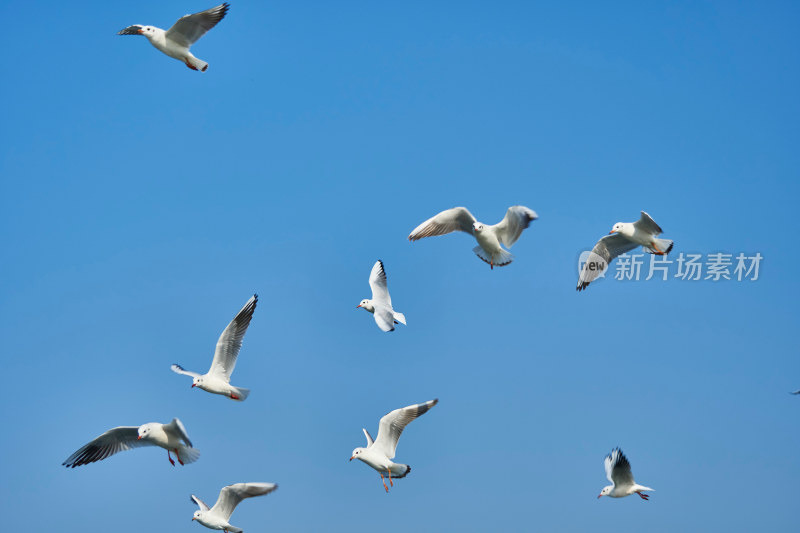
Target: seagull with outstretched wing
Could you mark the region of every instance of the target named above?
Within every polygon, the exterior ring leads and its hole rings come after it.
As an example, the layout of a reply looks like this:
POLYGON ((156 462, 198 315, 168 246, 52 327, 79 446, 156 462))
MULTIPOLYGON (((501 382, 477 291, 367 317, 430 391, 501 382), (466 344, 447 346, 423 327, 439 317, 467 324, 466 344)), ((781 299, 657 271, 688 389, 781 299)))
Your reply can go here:
POLYGON ((381 330, 385 332, 395 331, 394 324, 399 323, 406 325, 406 322, 404 314, 394 311, 392 307, 391 298, 388 289, 387 279, 382 261, 378 260, 374 265, 371 271, 369 282, 372 292, 372 299, 365 299, 361 301, 357 308, 362 308, 373 314, 375 321, 381 330))
POLYGON ((524 206, 518 206, 509 207, 502 221, 494 225, 486 225, 477 221, 473 215, 464 207, 457 207, 443 211, 424 222, 414 229, 408 237, 409 241, 415 241, 426 237, 443 235, 457 231, 465 232, 474 236, 480 246, 473 248, 473 252, 493 269, 493 266, 504 266, 513 261, 514 256, 502 247, 510 248, 519 238, 523 230, 529 227, 531 221, 535 220, 539 217, 534 211, 524 206))
POLYGON ((190 498, 199 508, 194 514, 192 519, 208 528, 233 533, 242 533, 242 529, 232 525, 228 522, 236 506, 244 499, 268 494, 277 489, 278 485, 273 483, 250 482, 252 483, 239 483, 223 487, 214 506, 210 507, 193 493, 190 498))
POLYGON ((232 386, 229 380, 235 367, 244 336, 250 324, 258 299, 258 295, 254 294, 224 330, 218 340, 213 360, 209 371, 204 375, 186 370, 178 364, 171 365, 171 369, 176 373, 189 376, 193 378, 192 386, 212 393, 226 396, 234 400, 244 401, 250 393, 249 389, 232 386))
POLYGON ((226 16, 229 8, 229 3, 224 3, 217 6, 195 14, 188 14, 182 17, 170 28, 166 31, 156 27, 136 24, 119 31, 117 35, 144 35, 153 46, 165 54, 183 62, 192 70, 205 72, 209 64, 197 58, 189 51, 190 47, 226 16))
POLYGON ((362 428, 367 440, 367 448, 359 447, 353 450, 350 460, 357 458, 379 472, 385 489, 389 491, 384 478, 384 473, 388 475, 389 483, 393 486, 392 478, 396 479, 405 477, 412 469, 409 465, 393 463, 398 441, 405 427, 412 421, 426 412, 438 403, 438 398, 419 404, 412 405, 392 411, 381 418, 377 438, 373 440, 368 431, 362 428))
POLYGON ((603 488, 598 496, 598 499, 603 496, 608 496, 614 498, 619 498, 628 496, 635 493, 639 495, 643 500, 649 500, 649 495, 643 493, 643 491, 654 491, 654 489, 635 483, 630 464, 624 454, 619 448, 615 448, 611 453, 606 456, 604 463, 607 478, 613 484, 603 488))

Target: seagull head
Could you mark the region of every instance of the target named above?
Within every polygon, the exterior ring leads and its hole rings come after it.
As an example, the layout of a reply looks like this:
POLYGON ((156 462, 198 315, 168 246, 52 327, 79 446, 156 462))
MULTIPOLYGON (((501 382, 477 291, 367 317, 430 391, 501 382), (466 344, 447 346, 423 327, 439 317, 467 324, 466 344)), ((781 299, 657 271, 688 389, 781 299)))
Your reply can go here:
POLYGON ((611 232, 610 230, 609 234, 619 233, 622 232, 624 225, 623 223, 619 222, 613 226, 611 232))
POLYGON ((484 229, 484 225, 482 223, 478 222, 474 222, 473 225, 473 229, 474 233, 478 233, 482 231, 484 229))
POLYGON ((138 435, 137 440, 145 439, 148 438, 152 429, 152 423, 148 423, 143 425, 138 428, 138 435))
POLYGON ((359 447, 354 449, 350 458, 350 461, 354 460, 353 459, 358 457, 361 453, 365 451, 365 448, 359 447))
POLYGON ((203 381, 202 375, 197 377, 193 378, 193 382, 191 386, 192 388, 202 385, 203 381))
POLYGON ((201 518, 203 514, 203 511, 199 510, 198 510, 194 512, 192 520, 193 521, 197 520, 201 518))
POLYGON ((603 488, 597 498, 599 499, 603 496, 605 496, 609 495, 613 488, 613 487, 614 486, 610 485, 603 488))
POLYGON ((367 299, 363 299, 357 307, 358 308, 363 308, 368 311, 370 312, 374 312, 374 307, 371 300, 367 299))

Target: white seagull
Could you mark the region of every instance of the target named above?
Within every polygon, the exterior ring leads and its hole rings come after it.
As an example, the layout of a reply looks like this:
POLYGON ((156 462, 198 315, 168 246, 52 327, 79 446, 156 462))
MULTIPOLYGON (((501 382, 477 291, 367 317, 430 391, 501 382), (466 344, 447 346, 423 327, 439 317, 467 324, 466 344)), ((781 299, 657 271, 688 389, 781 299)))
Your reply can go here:
POLYGON ((207 63, 195 57, 189 50, 192 45, 224 18, 229 8, 228 2, 195 14, 188 14, 182 17, 169 29, 165 30, 152 26, 147 26, 136 24, 119 31, 117 35, 144 35, 154 47, 169 56, 185 63, 188 68, 205 72, 208 67, 207 63))
POLYGON ((158 446, 167 450, 170 463, 176 465, 169 452, 174 452, 178 461, 182 465, 196 461, 199 457, 199 452, 193 448, 183 425, 179 419, 175 418, 168 424, 152 423, 147 423, 138 427, 134 426, 125 426, 117 427, 107 431, 82 447, 72 454, 62 465, 71 468, 102 460, 118 452, 142 446, 158 446))
POLYGON ((641 210, 641 216, 639 220, 633 223, 617 222, 607 236, 601 238, 589 254, 587 261, 583 264, 576 290, 581 292, 593 281, 603 274, 612 260, 617 257, 640 246, 648 253, 659 255, 665 255, 671 251, 674 244, 672 240, 656 238, 664 230, 645 212, 641 210))
POLYGON ((460 231, 474 235, 479 245, 472 250, 481 259, 492 266, 504 266, 513 261, 514 256, 500 245, 509 248, 518 240, 523 230, 529 227, 530 222, 539 218, 535 211, 523 206, 513 206, 508 208, 505 216, 502 221, 494 225, 485 225, 477 221, 473 215, 464 207, 457 207, 443 211, 416 227, 407 238, 412 242, 425 237, 443 235, 456 231, 460 231))
POLYGON ((394 311, 392 307, 391 298, 388 290, 387 279, 382 261, 378 260, 374 265, 371 271, 369 282, 372 292, 372 299, 365 299, 361 301, 357 308, 363 308, 374 315, 374 319, 380 329, 386 332, 394 331, 394 323, 401 323, 407 325, 404 314, 394 311))
POLYGON ((388 473, 389 483, 393 486, 392 478, 403 478, 410 472, 411 466, 392 462, 400 436, 406 425, 429 410, 438 403, 438 398, 419 404, 412 405, 392 411, 381 418, 377 437, 374 441, 368 431, 362 428, 367 440, 367 448, 358 447, 353 450, 350 461, 356 458, 362 461, 380 473, 384 488, 389 492, 384 477, 384 473, 388 473))
POLYGON ((213 360, 209 371, 204 375, 184 370, 180 365, 176 364, 171 365, 171 369, 178 374, 187 375, 193 378, 192 387, 197 387, 205 391, 226 396, 234 400, 244 401, 248 396, 251 390, 230 385, 230 377, 235 367, 238 355, 246 332, 257 304, 258 296, 254 294, 224 330, 218 340, 213 360))
POLYGON ((615 498, 625 497, 635 493, 645 500, 649 500, 649 495, 641 493, 644 491, 654 491, 654 489, 635 483, 630 464, 624 454, 619 448, 615 448, 612 453, 606 456, 604 464, 607 478, 613 484, 603 488, 598 496, 598 499, 603 496, 607 496, 615 498))
POLYGON ((192 519, 211 529, 222 530, 228 533, 241 533, 243 530, 235 526, 230 525, 228 521, 235 508, 243 499, 267 494, 277 489, 278 485, 273 483, 239 483, 223 487, 215 504, 211 508, 193 493, 190 498, 199 508, 194 514, 192 519))

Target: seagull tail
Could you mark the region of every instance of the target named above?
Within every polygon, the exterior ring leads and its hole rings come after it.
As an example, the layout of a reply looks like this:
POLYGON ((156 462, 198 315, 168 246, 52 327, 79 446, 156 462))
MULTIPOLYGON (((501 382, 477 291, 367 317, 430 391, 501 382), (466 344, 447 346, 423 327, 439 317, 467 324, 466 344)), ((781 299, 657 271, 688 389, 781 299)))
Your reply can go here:
POLYGON ((395 321, 404 324, 402 325, 406 325, 406 320, 404 315, 405 314, 394 311, 396 312, 393 312, 393 317, 395 321))
POLYGON ((655 491, 655 489, 637 484, 635 484, 635 490, 638 491, 655 491))
POLYGON ((412 468, 408 465, 402 464, 395 464, 392 469, 392 477, 398 479, 403 478, 409 474, 412 468), (400 471, 399 473, 395 471, 394 466, 400 471))
POLYGON ((238 387, 231 386, 232 394, 231 398, 238 401, 244 401, 248 397, 250 393, 250 389, 238 387), (236 395, 235 399, 233 395, 236 395))
MULTIPOLYGON (((665 239, 655 239, 657 245, 660 251, 661 251, 665 254, 669 253, 672 249, 675 243, 671 240, 665 239)), ((648 253, 657 253, 654 249, 649 247, 645 247, 645 251, 648 253)))
POLYGON ((512 262, 514 257, 511 253, 501 248, 500 248, 498 252, 493 256, 488 253, 480 246, 476 246, 472 251, 482 260, 493 267, 496 266, 504 266, 512 262))
POLYGON ((197 58, 190 54, 184 59, 186 66, 193 70, 198 70, 202 72, 206 71, 208 67, 208 63, 201 60, 197 58))
POLYGON ((185 464, 193 463, 199 459, 200 455, 199 451, 191 447, 183 445, 179 450, 179 454, 181 461, 185 464))

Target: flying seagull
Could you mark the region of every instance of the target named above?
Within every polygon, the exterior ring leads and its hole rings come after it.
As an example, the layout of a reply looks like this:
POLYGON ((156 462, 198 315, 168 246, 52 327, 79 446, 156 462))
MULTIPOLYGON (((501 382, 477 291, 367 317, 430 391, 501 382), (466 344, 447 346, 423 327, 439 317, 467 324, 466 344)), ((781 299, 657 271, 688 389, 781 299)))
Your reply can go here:
POLYGON ((119 31, 117 35, 144 35, 154 47, 169 56, 184 62, 189 69, 205 72, 208 67, 207 63, 195 57, 189 50, 192 45, 224 18, 229 8, 228 2, 198 13, 184 15, 171 28, 166 31, 156 27, 136 24, 119 31))
POLYGON ((485 225, 477 221, 473 215, 464 207, 457 207, 443 211, 424 222, 414 229, 408 237, 411 242, 425 237, 443 235, 456 231, 461 231, 473 235, 479 245, 472 250, 481 259, 492 266, 504 266, 513 261, 514 256, 500 245, 509 248, 518 240, 523 230, 529 226, 530 222, 537 219, 538 215, 532 210, 523 206, 513 206, 508 208, 505 216, 502 221, 494 225, 485 225))
POLYGON ((654 491, 654 489, 635 483, 630 464, 624 454, 619 448, 615 448, 612 453, 606 456, 604 464, 607 478, 613 484, 603 488, 598 496, 598 499, 603 496, 607 496, 615 498, 621 498, 636 493, 644 500, 649 500, 649 495, 641 493, 644 491, 654 491))
POLYGON ((127 426, 117 427, 107 431, 73 453, 62 465, 71 468, 102 460, 118 452, 142 446, 158 446, 167 450, 170 463, 176 465, 169 452, 174 452, 178 461, 182 465, 196 461, 199 457, 199 452, 193 448, 183 425, 179 419, 175 418, 169 424, 147 423, 138 427, 134 426, 127 426))
POLYGON ((203 375, 193 372, 187 371, 177 364, 170 365, 175 373, 191 376, 193 380, 192 387, 196 387, 209 392, 226 396, 234 400, 244 401, 250 393, 249 389, 234 386, 230 385, 230 378, 236 364, 237 358, 246 332, 257 304, 258 296, 254 294, 224 330, 218 340, 213 360, 209 371, 203 375))
POLYGON ((398 464, 391 461, 394 457, 398 441, 406 425, 429 410, 438 403, 438 398, 419 404, 412 405, 392 411, 381 418, 377 437, 374 441, 366 429, 362 429, 367 439, 367 448, 358 447, 353 450, 350 461, 356 458, 362 461, 380 473, 384 488, 389 492, 384 477, 384 473, 388 474, 389 482, 393 486, 392 478, 403 478, 410 472, 411 467, 404 464, 398 464))
POLYGON ((386 332, 394 331, 394 324, 399 323, 406 324, 405 316, 401 313, 394 311, 392 307, 391 298, 388 290, 387 279, 382 261, 378 260, 374 265, 371 271, 369 282, 372 292, 372 299, 365 299, 361 301, 357 308, 363 308, 374 315, 374 319, 380 329, 386 332))
POLYGON ((190 498, 199 508, 194 514, 192 520, 195 520, 209 529, 222 530, 228 533, 242 533, 242 529, 231 525, 228 521, 237 505, 245 498, 265 495, 277 489, 278 485, 273 483, 239 483, 223 487, 215 504, 211 508, 193 493, 190 498))
POLYGON ((671 251, 674 244, 672 240, 656 238, 664 230, 645 212, 641 210, 641 216, 639 220, 633 223, 617 222, 608 235, 601 238, 588 255, 587 261, 583 264, 576 289, 581 292, 593 281, 604 274, 610 263, 613 259, 641 245, 647 253, 658 255, 665 255, 671 251))

